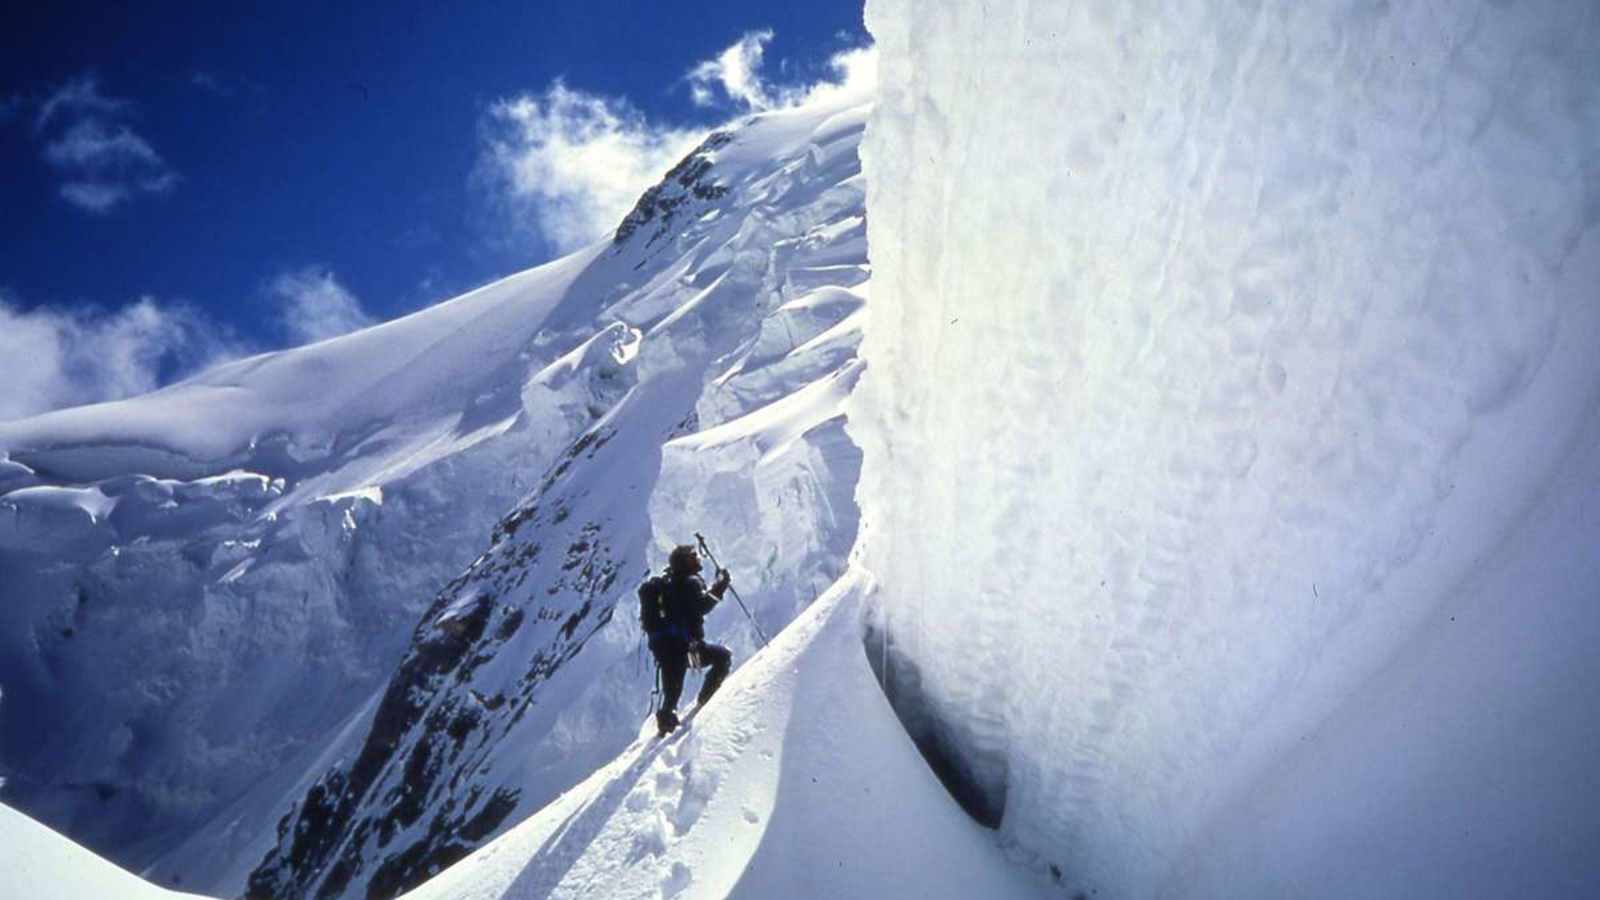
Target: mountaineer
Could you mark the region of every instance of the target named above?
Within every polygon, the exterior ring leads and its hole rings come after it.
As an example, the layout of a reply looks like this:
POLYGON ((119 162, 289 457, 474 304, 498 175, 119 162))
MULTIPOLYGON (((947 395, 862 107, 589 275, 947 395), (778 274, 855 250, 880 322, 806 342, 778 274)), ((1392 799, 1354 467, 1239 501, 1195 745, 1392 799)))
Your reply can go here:
POLYGON ((648 638, 648 645, 657 662, 663 701, 655 714, 659 733, 665 735, 676 729, 680 723, 676 710, 688 668, 709 667, 698 695, 696 711, 707 703, 730 671, 733 654, 727 647, 705 642, 704 618, 719 602, 731 584, 731 574, 721 568, 709 590, 699 574, 703 570, 700 555, 693 545, 679 545, 671 551, 666 571, 645 580, 638 589, 641 625, 648 638))

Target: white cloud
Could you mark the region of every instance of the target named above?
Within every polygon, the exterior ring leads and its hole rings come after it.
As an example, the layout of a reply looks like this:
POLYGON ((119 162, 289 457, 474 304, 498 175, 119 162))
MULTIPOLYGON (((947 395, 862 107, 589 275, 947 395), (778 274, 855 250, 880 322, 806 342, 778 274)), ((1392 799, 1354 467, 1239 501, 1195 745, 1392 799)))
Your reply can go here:
POLYGON ((801 89, 795 102, 799 104, 848 98, 866 100, 875 95, 878 87, 878 54, 875 46, 847 49, 830 58, 829 65, 833 77, 801 89))
POLYGON ((7 377, 0 381, 0 421, 72 406, 118 399, 146 392, 205 367, 239 355, 242 350, 198 312, 182 304, 164 305, 147 296, 118 311, 36 309, 25 311, 0 296, 0 358, 7 360, 7 377))
POLYGON ((694 102, 701 106, 710 106, 718 101, 716 89, 720 87, 722 94, 749 109, 762 110, 774 107, 778 102, 757 74, 761 64, 766 44, 774 37, 772 30, 746 32, 739 40, 712 59, 701 62, 689 71, 688 77, 694 102))
POLYGON ((121 168, 164 167, 164 162, 149 143, 125 126, 111 126, 97 119, 90 118, 78 121, 71 126, 57 139, 47 144, 44 150, 44 158, 53 165, 62 169, 108 170, 121 168))
POLYGON ((362 308, 358 299, 339 283, 333 273, 312 268, 282 274, 271 283, 270 293, 284 303, 280 317, 291 342, 296 345, 315 342, 348 333, 377 323, 362 308))
POLYGON ((105 214, 129 197, 129 191, 121 186, 98 182, 85 182, 76 181, 64 183, 59 191, 62 198, 73 205, 90 213, 105 214))
POLYGON ((191 84, 204 91, 219 97, 231 97, 234 92, 233 88, 211 73, 197 70, 192 73, 190 80, 191 84))
POLYGON ((43 101, 35 121, 35 130, 43 130, 57 113, 115 115, 128 111, 131 105, 125 100, 107 97, 100 93, 97 76, 92 73, 85 73, 61 86, 43 101))
POLYGON ((600 238, 616 225, 644 191, 698 142, 701 131, 654 126, 626 101, 573 90, 558 80, 541 95, 525 95, 499 101, 492 106, 483 127, 483 156, 480 172, 486 175, 513 212, 530 220, 533 229, 559 252, 568 252, 600 238))
POLYGON ((876 89, 876 50, 870 47, 848 49, 832 57, 828 63, 834 77, 812 84, 776 84, 762 78, 760 72, 766 47, 775 35, 770 29, 748 32, 712 59, 703 61, 690 69, 687 75, 693 101, 699 106, 713 106, 727 101, 741 111, 760 111, 798 106, 829 96, 849 94, 865 97, 876 89))
POLYGON ((35 134, 41 138, 54 122, 63 122, 55 137, 44 144, 41 155, 64 179, 58 193, 67 202, 92 214, 105 214, 139 194, 161 194, 172 190, 179 178, 151 144, 122 120, 134 111, 130 102, 104 96, 93 74, 85 74, 61 87, 42 103, 35 124, 35 134))
MULTIPOLYGON (((118 310, 39 308, 27 310, 0 292, 0 360, 5 360, 4 377, 0 379, 0 422, 67 407, 120 399, 146 393, 219 363, 259 350, 239 342, 234 334, 192 306, 143 297, 118 310)), ((354 296, 329 272, 307 269, 283 274, 269 285, 270 295, 283 302, 279 314, 288 337, 296 344, 320 340, 373 324, 354 296)))

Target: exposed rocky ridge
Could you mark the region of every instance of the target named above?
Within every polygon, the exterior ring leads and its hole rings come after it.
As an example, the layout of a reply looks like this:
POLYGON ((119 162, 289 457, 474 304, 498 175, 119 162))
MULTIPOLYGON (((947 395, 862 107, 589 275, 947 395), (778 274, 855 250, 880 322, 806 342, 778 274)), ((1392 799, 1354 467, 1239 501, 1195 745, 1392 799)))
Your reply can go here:
POLYGON ((520 790, 502 785, 487 792, 482 784, 462 784, 484 760, 490 745, 523 717, 541 685, 611 619, 612 608, 601 601, 619 574, 598 522, 573 522, 568 512, 572 498, 562 491, 574 459, 593 459, 614 433, 602 428, 578 440, 547 475, 534 501, 509 514, 495 530, 494 546, 440 592, 413 633, 411 646, 385 690, 360 751, 350 766, 325 773, 278 825, 279 842, 251 875, 250 897, 340 896, 356 875, 370 872, 367 896, 393 896, 464 855, 498 827, 515 807, 520 790), (487 697, 472 687, 474 673, 525 627, 537 635, 531 662, 513 683, 487 697), (547 560, 540 540, 512 540, 524 524, 548 541, 560 534, 567 542, 560 555, 547 560), (429 809, 435 811, 420 835, 412 830, 429 809), (370 854, 383 856, 376 868, 365 864, 370 854), (536 572, 537 583, 522 588, 536 572))
POLYGON ((715 160, 715 151, 731 142, 734 136, 729 131, 716 131, 711 134, 693 151, 666 173, 662 180, 644 193, 616 229, 613 242, 618 246, 628 242, 635 232, 651 224, 657 225, 644 245, 649 246, 667 234, 675 216, 684 206, 695 200, 713 201, 726 196, 729 188, 710 177, 715 160))

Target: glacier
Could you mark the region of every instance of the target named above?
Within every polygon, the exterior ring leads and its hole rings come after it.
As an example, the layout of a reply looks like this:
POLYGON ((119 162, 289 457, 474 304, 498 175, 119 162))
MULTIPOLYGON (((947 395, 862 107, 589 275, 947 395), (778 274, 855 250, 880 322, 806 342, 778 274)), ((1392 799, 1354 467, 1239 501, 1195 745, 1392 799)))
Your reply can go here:
POLYGON ((849 431, 863 445, 861 565, 877 580, 876 648, 889 697, 972 811, 1067 891, 1092 896, 1576 896, 1600 891, 1595 809, 1600 787, 1585 751, 1600 733, 1593 646, 1600 633, 1597 499, 1600 307, 1600 9, 1584 3, 921 3, 869 0, 866 17, 880 52, 880 98, 863 145, 875 292, 849 431))

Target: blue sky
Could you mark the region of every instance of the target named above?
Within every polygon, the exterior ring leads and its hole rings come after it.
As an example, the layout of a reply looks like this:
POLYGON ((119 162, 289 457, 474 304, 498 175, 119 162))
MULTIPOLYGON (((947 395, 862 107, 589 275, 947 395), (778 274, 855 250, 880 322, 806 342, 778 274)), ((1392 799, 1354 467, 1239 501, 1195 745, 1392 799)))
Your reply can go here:
POLYGON ((0 419, 149 389, 210 362, 321 337, 411 311, 564 252, 590 238, 700 131, 838 73, 832 65, 843 52, 867 45, 859 3, 589 3, 263 5, 246 13, 172 2, 131 10, 108 4, 45 3, 0 37, 0 207, 0 368, 0 419))

